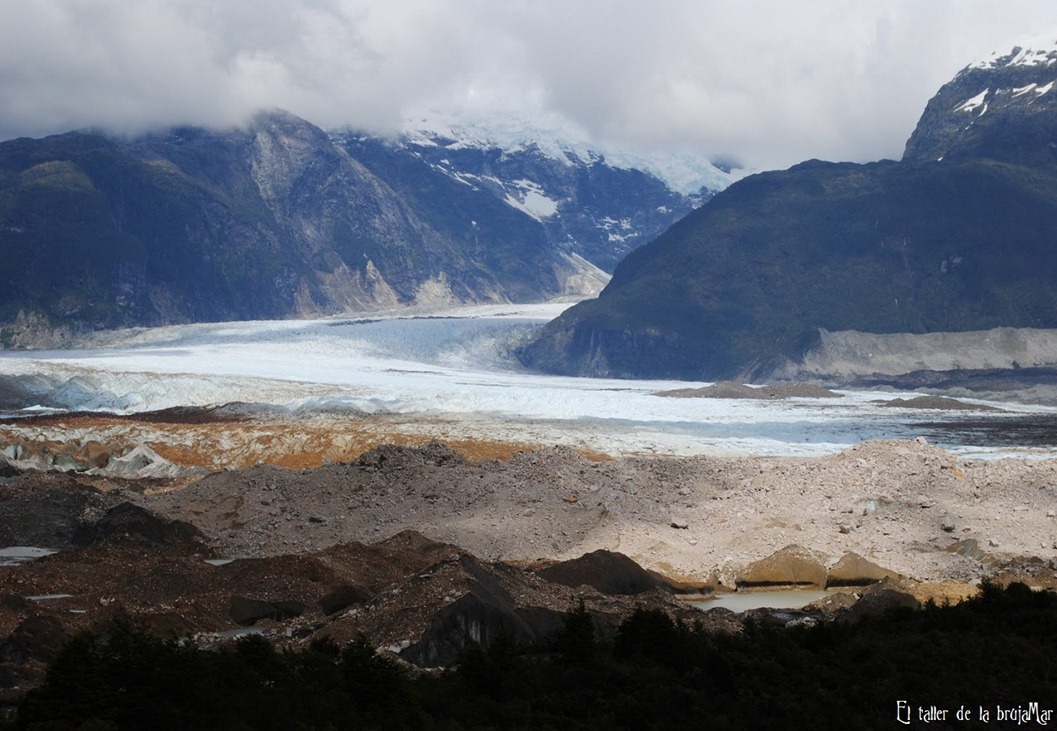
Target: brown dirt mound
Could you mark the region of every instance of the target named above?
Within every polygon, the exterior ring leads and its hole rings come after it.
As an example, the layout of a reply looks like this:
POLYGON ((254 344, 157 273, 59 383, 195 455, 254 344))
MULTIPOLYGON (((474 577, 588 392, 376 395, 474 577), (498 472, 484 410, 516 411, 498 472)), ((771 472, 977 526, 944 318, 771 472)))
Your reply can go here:
POLYGON ((953 398, 937 396, 919 396, 907 399, 899 398, 878 402, 879 406, 887 407, 941 410, 997 411, 994 407, 970 404, 953 398))
POLYGON ((806 383, 794 383, 758 386, 752 386, 730 381, 721 381, 709 386, 693 389, 677 389, 659 392, 653 395, 665 397, 688 398, 747 399, 770 400, 778 400, 792 398, 842 398, 840 394, 817 385, 806 383))
POLYGON ((589 586, 603 593, 622 595, 634 595, 654 590, 667 590, 670 586, 657 576, 647 571, 623 554, 602 550, 598 550, 568 561, 561 562, 537 571, 540 576, 549 581, 572 587, 589 586))

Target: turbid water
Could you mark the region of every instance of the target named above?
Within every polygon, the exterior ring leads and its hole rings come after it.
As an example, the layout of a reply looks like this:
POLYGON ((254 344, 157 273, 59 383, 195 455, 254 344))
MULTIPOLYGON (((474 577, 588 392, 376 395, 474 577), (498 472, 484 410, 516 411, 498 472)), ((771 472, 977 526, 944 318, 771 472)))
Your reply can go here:
POLYGON ((691 605, 705 611, 717 608, 724 608, 738 613, 758 608, 785 609, 798 609, 827 596, 829 592, 818 590, 781 590, 779 591, 764 591, 738 592, 712 595, 715 598, 687 600, 691 605))

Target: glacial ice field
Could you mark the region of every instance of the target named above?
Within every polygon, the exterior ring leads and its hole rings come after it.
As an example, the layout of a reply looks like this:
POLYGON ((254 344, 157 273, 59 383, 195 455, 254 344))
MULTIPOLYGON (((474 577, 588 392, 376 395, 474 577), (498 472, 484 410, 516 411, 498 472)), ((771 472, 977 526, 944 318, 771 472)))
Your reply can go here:
POLYGON ((596 379, 552 376, 525 372, 510 355, 511 348, 568 304, 457 307, 410 315, 403 313, 307 321, 271 321, 189 325, 101 333, 86 347, 68 350, 0 352, 0 406, 8 416, 53 411, 100 411, 130 413, 177 407, 205 407, 239 403, 282 415, 360 418, 365 415, 384 415, 441 437, 502 439, 546 446, 565 445, 613 453, 810 455, 836 452, 865 440, 925 437, 933 444, 974 456, 1026 455, 1057 458, 1057 448, 1049 444, 1020 445, 1001 438, 1003 424, 1032 417, 1050 418, 1057 408, 976 401, 975 405, 998 407, 996 411, 943 411, 882 407, 879 401, 922 394, 841 391, 841 398, 765 400, 658 397, 658 391, 707 385, 677 381, 596 379), (969 419, 977 426, 969 439, 958 426, 969 419))

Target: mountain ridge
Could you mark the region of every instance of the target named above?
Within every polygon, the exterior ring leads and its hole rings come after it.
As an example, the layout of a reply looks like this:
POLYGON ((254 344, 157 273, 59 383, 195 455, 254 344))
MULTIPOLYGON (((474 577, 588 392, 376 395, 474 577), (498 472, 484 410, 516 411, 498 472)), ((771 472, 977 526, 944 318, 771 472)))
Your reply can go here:
MULTIPOLYGON (((402 193, 413 199, 420 210, 432 207, 439 182, 432 179, 439 175, 475 192, 482 192, 534 219, 542 226, 549 241, 566 252, 580 254, 608 272, 628 253, 707 200, 713 190, 700 189, 691 194, 680 193, 655 175, 633 167, 611 164, 602 150, 582 144, 533 137, 546 131, 529 130, 516 139, 501 139, 484 129, 447 131, 448 124, 436 130, 417 129, 395 137, 381 138, 354 132, 331 134, 334 140, 380 175, 398 167, 402 169, 397 178, 402 193), (419 195, 422 187, 429 189, 430 196, 419 195)), ((717 187, 728 182, 726 175, 713 178, 717 187)))
POLYGON ((532 119, 510 115, 479 121, 461 119, 457 116, 438 111, 429 111, 410 116, 394 138, 414 144, 435 145, 438 138, 444 138, 464 146, 499 149, 507 154, 534 144, 547 156, 558 160, 565 159, 571 164, 603 160, 614 168, 642 170, 659 179, 674 191, 690 196, 696 196, 723 189, 748 171, 722 166, 699 154, 672 152, 637 153, 626 148, 597 142, 563 118, 553 114, 543 114, 532 119))
POLYGON ((1057 327, 1057 257, 1052 246, 1057 237, 1057 94, 1036 94, 1027 101, 1011 94, 995 96, 985 115, 968 103, 983 88, 1036 88, 1057 78, 1057 51, 1033 65, 996 63, 993 69, 970 66, 937 92, 910 138, 904 160, 863 164, 806 161, 785 171, 764 172, 738 181, 622 262, 601 295, 567 310, 519 353, 523 363, 539 370, 580 375, 759 380, 791 370, 820 342, 820 331, 909 332, 977 331, 998 327, 1057 327))
POLYGON ((1035 43, 1015 46, 1011 52, 972 63, 964 68, 929 101, 905 148, 903 160, 920 162, 980 158, 1037 166, 1057 165, 1057 141, 1053 132, 1057 125, 1057 32, 1036 38, 1035 43))
POLYGON ((377 138, 324 130, 280 109, 260 112, 246 127, 223 131, 181 126, 125 140, 86 131, 0 143, 0 253, 10 263, 0 281, 0 346, 40 345, 62 330, 189 322, 317 316, 417 304, 538 301, 598 292, 618 259, 641 240, 620 241, 610 236, 605 219, 634 221, 636 230, 662 230, 692 207, 694 202, 648 174, 610 168, 600 158, 558 177, 545 157, 530 150, 519 155, 486 149, 464 149, 465 166, 443 170, 418 149, 396 146, 377 138), (488 177, 472 165, 492 163, 490 185, 467 185, 466 176, 488 177), (577 195, 603 197, 609 205, 580 212, 577 195), (553 215, 538 215, 551 199, 553 215), (618 188, 628 192, 622 199, 609 193, 618 188))

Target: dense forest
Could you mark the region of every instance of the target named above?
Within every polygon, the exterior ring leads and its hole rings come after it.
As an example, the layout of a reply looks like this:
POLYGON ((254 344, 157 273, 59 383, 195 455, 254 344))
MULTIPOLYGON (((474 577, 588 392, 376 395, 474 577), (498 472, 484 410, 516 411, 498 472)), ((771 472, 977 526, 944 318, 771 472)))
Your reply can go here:
POLYGON ((582 607, 569 611, 562 630, 545 645, 522 648, 502 639, 485 648, 471 645, 456 668, 437 672, 415 670, 376 652, 363 640, 344 647, 321 641, 301 650, 278 650, 259 636, 248 636, 218 650, 205 650, 185 641, 153 637, 126 624, 73 638, 52 660, 44 684, 29 693, 0 729, 444 729, 897 728, 897 717, 933 728, 997 728, 1050 721, 1057 702, 1057 595, 1014 584, 1005 589, 986 585, 978 598, 955 606, 893 611, 852 624, 833 621, 794 626, 751 620, 739 634, 717 634, 677 622, 660 612, 641 610, 622 624, 613 638, 597 638, 592 618, 582 607))

